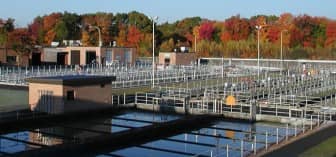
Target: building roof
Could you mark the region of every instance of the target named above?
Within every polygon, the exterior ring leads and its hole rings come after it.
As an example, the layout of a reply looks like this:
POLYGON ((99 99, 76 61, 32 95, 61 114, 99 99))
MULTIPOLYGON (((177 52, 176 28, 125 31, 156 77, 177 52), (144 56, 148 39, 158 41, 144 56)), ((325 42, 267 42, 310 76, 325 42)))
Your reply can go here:
POLYGON ((137 47, 132 47, 116 46, 100 46, 102 47, 96 46, 56 46, 58 47, 52 46, 43 46, 43 48, 113 48, 118 49, 127 48, 134 49, 137 47))
POLYGON ((38 77, 25 79, 30 83, 34 83, 51 84, 61 85, 72 86, 82 86, 91 85, 106 84, 111 83, 111 82, 116 80, 116 77, 114 76, 106 76, 88 75, 68 75, 64 76, 60 76, 44 77, 38 77))

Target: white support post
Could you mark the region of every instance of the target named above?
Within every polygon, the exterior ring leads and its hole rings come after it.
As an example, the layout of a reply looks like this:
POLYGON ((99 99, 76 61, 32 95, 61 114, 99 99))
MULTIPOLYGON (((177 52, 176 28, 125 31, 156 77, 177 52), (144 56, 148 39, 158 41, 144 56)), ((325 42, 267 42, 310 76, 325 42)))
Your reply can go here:
POLYGON ((145 95, 145 104, 147 105, 148 100, 147 99, 148 97, 146 92, 145 95))
POLYGON ((279 130, 280 129, 276 128, 276 144, 279 144, 279 130))
POLYGON ((126 96, 125 91, 123 95, 124 95, 124 106, 126 103, 126 96))
POLYGON ((244 157, 244 142, 245 141, 241 140, 241 157, 244 157))
POLYGON ((113 94, 111 99, 112 103, 111 101, 112 107, 114 102, 113 97, 114 97, 113 94))
POLYGON ((135 98, 135 104, 137 104, 137 95, 138 93, 136 91, 135 98))
POLYGON ((265 149, 268 150, 268 132, 266 130, 265 141, 265 149))
POLYGON ((120 95, 118 95, 118 104, 116 105, 120 105, 120 95))
POLYGON ((319 118, 320 119, 319 113, 318 111, 317 124, 319 128, 320 122, 319 118))
POLYGON ((288 123, 286 126, 286 140, 288 140, 288 123))
POLYGON ((256 155, 257 145, 257 141, 256 143, 257 139, 257 136, 255 134, 254 139, 254 155, 256 155))

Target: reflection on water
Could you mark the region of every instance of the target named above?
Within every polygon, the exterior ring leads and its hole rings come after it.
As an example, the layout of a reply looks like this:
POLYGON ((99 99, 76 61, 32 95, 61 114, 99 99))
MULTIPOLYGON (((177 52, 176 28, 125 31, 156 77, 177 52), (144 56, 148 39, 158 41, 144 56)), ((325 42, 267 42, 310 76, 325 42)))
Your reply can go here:
POLYGON ((163 114, 146 112, 132 111, 128 111, 122 113, 118 115, 113 115, 109 118, 96 118, 83 121, 70 122, 66 122, 61 124, 57 124, 54 126, 42 128, 37 128, 29 130, 5 134, 0 135, 0 155, 8 153, 15 153, 33 149, 37 149, 42 147, 56 145, 66 143, 75 143, 97 137, 105 134, 109 134, 128 130, 132 128, 142 127, 150 125, 154 122, 163 122, 177 119, 180 117, 176 115, 163 114))
MULTIPOLYGON (((218 121, 206 127, 169 137, 164 138, 139 145, 111 152, 107 154, 100 154, 96 156, 145 156, 143 157, 153 156, 225 156, 229 153, 229 156, 240 156, 242 152, 246 156, 256 150, 265 148, 266 144, 276 143, 278 133, 278 140, 284 139, 288 136, 295 135, 294 129, 284 125, 277 124, 251 123, 222 121, 218 121)), ((43 147, 67 143, 76 143, 103 135, 129 130, 129 129, 151 125, 155 122, 163 122, 178 119, 178 115, 172 115, 155 113, 130 111, 117 115, 111 115, 111 117, 99 117, 83 121, 70 122, 66 122, 52 126, 43 128, 38 128, 12 133, 4 134, 0 135, 0 155, 8 153, 10 154, 43 147)), ((301 131, 297 129, 297 134, 301 131)))
POLYGON ((169 114, 156 113, 148 112, 143 112, 133 111, 135 112, 130 112, 120 115, 119 115, 115 117, 125 118, 141 120, 145 121, 156 122, 164 122, 178 119, 180 117, 179 115, 169 114))
MULTIPOLYGON (((272 125, 261 123, 250 123, 236 122, 220 121, 207 127, 170 137, 150 142, 137 146, 119 150, 110 153, 105 155, 129 156, 180 156, 227 156, 227 152, 229 156, 240 156, 243 151, 244 156, 245 156, 251 153, 256 149, 256 150, 264 148, 266 144, 266 131, 267 133, 267 144, 276 143, 276 131, 278 127, 278 137, 280 141, 285 138, 287 134, 289 136, 294 134, 294 129, 281 125, 274 124, 272 125), (228 147, 228 152, 226 151, 228 147)), ((105 156, 103 155, 97 155, 100 156, 105 156)))
POLYGON ((13 153, 29 150, 33 149, 40 148, 40 146, 32 145, 21 142, 15 141, 4 139, 0 139, 0 143, 1 149, 0 151, 6 153, 13 153))

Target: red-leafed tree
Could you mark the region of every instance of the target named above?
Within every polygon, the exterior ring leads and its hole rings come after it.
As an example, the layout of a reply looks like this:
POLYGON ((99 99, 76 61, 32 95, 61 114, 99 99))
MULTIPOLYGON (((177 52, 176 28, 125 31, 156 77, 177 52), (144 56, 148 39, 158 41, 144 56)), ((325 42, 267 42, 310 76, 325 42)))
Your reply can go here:
POLYGON ((325 46, 335 45, 336 41, 336 21, 332 21, 328 23, 326 29, 326 37, 325 46))
POLYGON ((54 29, 57 23, 60 19, 62 15, 61 13, 53 13, 47 16, 43 17, 43 29, 45 33, 44 38, 45 44, 49 44, 53 41, 56 36, 56 34, 55 29, 54 29))
POLYGON ((18 28, 20 29, 15 29, 15 30, 9 33, 9 40, 10 46, 17 54, 17 60, 18 66, 20 66, 22 61, 22 57, 25 55, 29 55, 31 52, 33 48, 33 44, 32 39, 29 33, 28 34, 28 29, 24 28, 18 28))
POLYGON ((285 13, 281 14, 277 22, 283 29, 289 29, 289 27, 292 23, 294 18, 292 14, 288 13, 285 13))
POLYGON ((281 14, 277 22, 277 24, 279 28, 280 34, 282 30, 283 32, 283 44, 284 46, 288 46, 290 45, 290 41, 291 31, 293 28, 296 28, 294 24, 293 25, 293 20, 294 18, 292 14, 288 13, 285 13, 281 14))
MULTIPOLYGON (((294 19, 293 23, 297 28, 297 32, 301 32, 301 34, 298 34, 303 38, 297 39, 302 41, 302 45, 305 47, 316 47, 316 45, 320 45, 317 43, 321 43, 320 38, 324 38, 325 34, 325 29, 321 22, 323 21, 323 18, 312 17, 307 15, 303 15, 295 18, 294 19)), ((293 32, 290 35, 299 36, 295 34, 292 34, 296 32, 293 32)))
POLYGON ((293 27, 292 29, 291 27, 290 34, 291 34, 290 37, 290 45, 291 47, 295 47, 298 46, 303 45, 304 35, 304 34, 299 28, 295 27, 293 27))
POLYGON ((199 30, 199 35, 200 39, 211 40, 213 35, 214 31, 215 30, 212 22, 205 22, 201 24, 199 30))
POLYGON ((239 15, 237 16, 233 16, 225 21, 225 29, 228 33, 229 34, 225 34, 226 38, 238 41, 239 40, 246 40, 248 37, 251 31, 251 29, 249 23, 247 19, 241 19, 239 15))
POLYGON ((137 47, 138 49, 139 45, 142 35, 138 28, 135 26, 130 26, 129 28, 128 26, 127 40, 128 44, 126 45, 137 47))
POLYGON ((43 19, 39 17, 37 18, 35 18, 33 22, 29 25, 28 26, 28 33, 29 33, 31 37, 34 42, 34 43, 39 44, 43 44, 43 19))
POLYGON ((275 43, 279 40, 280 36, 280 32, 281 32, 279 27, 275 26, 270 26, 269 28, 268 26, 268 31, 267 35, 268 41, 273 42, 271 43, 275 43))

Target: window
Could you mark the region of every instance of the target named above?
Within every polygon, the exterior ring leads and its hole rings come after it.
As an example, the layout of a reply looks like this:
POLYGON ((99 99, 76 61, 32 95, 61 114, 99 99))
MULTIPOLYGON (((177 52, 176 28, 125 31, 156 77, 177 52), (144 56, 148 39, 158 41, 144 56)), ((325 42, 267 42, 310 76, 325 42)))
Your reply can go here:
POLYGON ((75 99, 74 95, 74 91, 72 89, 71 91, 67 91, 67 100, 74 100, 75 99))
POLYGON ((106 51, 106 64, 108 64, 112 62, 112 53, 114 52, 110 51, 106 51))
POLYGON ((6 59, 7 63, 16 63, 16 56, 7 56, 6 59))
POLYGON ((38 104, 37 106, 37 110, 40 111, 50 113, 54 113, 54 107, 53 109, 54 102, 53 91, 45 90, 38 90, 39 98, 38 104))
POLYGON ((171 64, 170 63, 170 58, 165 58, 164 60, 164 64, 167 65, 171 64))
POLYGON ((116 55, 116 59, 115 60, 119 63, 120 63, 121 57, 120 55, 116 55))
POLYGON ((125 50, 124 57, 125 58, 124 63, 127 64, 131 64, 131 51, 129 50, 125 50))

